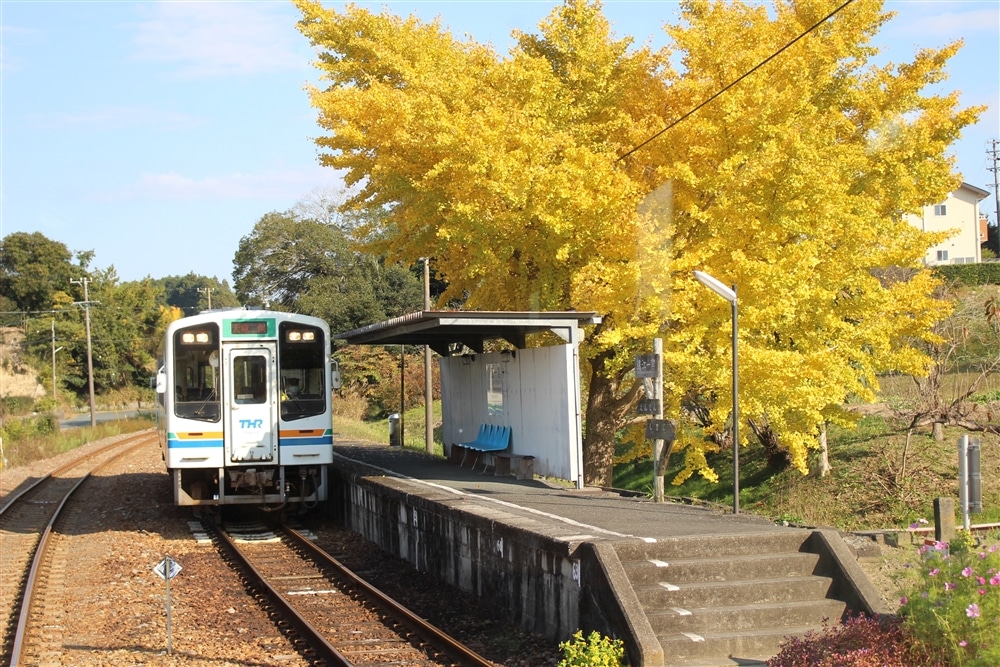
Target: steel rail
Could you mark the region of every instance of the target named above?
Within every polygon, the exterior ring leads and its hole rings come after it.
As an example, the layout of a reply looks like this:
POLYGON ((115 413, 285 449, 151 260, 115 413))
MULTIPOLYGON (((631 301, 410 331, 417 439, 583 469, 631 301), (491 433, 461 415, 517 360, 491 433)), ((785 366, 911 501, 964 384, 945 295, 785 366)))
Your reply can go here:
POLYGON ((318 658, 338 667, 354 667, 352 663, 340 652, 280 594, 237 546, 231 537, 225 531, 212 528, 212 531, 229 556, 235 561, 253 586, 266 595, 300 634, 312 650, 316 651, 318 658))
MULTIPOLYGON (((56 469, 28 488, 33 488, 54 475, 76 466, 90 458, 115 447, 122 447, 121 451, 106 459, 86 473, 68 490, 56 507, 41 535, 34 554, 25 585, 15 634, 12 647, 10 666, 15 667, 21 664, 21 652, 23 648, 32 606, 34 600, 37 577, 47 552, 50 537, 55 523, 71 497, 93 473, 146 444, 150 434, 149 433, 105 446, 56 469), (126 446, 135 439, 143 439, 140 442, 126 446)), ((16 498, 6 505, 4 509, 13 505, 24 494, 18 494, 16 498)))
POLYGON ((353 585, 361 589, 395 617, 421 636, 432 640, 438 648, 466 667, 495 667, 495 665, 440 629, 420 617, 357 575, 298 531, 287 526, 282 526, 282 530, 293 539, 296 545, 306 550, 323 565, 335 570, 336 574, 346 579, 353 585))
POLYGON ((53 469, 24 488, 10 494, 4 504, 0 509, 0 516, 30 492, 52 477, 78 465, 87 459, 95 456, 115 447, 120 447, 134 440, 151 436, 150 432, 141 432, 133 436, 103 446, 83 456, 78 457, 64 464, 53 469))

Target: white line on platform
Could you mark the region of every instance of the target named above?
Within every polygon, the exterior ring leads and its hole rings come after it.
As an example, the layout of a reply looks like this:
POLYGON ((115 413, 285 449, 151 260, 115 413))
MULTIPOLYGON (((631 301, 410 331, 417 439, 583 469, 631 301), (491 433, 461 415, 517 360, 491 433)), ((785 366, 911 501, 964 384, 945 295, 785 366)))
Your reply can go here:
POLYGON ((655 542, 655 538, 643 538, 633 535, 620 533, 599 527, 586 524, 558 515, 515 504, 507 501, 476 494, 470 494, 454 488, 401 474, 401 473, 366 462, 350 458, 334 452, 334 456, 358 464, 375 468, 391 476, 407 480, 433 488, 449 492, 462 497, 495 503, 499 505, 516 509, 592 531, 620 538, 636 538, 655 542))

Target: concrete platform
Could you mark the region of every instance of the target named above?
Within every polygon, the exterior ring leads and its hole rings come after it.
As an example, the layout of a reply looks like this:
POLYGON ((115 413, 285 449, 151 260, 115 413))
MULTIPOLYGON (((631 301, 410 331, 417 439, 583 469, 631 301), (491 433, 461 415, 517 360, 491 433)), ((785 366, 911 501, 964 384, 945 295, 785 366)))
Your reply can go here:
POLYGON ((828 615, 844 611, 885 613, 879 597, 837 531, 783 527, 751 514, 733 515, 729 509, 654 502, 649 499, 596 488, 579 489, 553 480, 524 479, 463 468, 442 458, 386 445, 338 441, 335 450, 330 509, 348 526, 390 552, 495 606, 516 624, 561 642, 580 628, 623 639, 632 665, 648 667, 758 664, 775 653, 782 637, 821 627, 822 619, 804 617, 806 606, 828 615), (700 631, 695 617, 718 618, 719 611, 698 600, 720 598, 730 619, 768 618, 769 627, 743 627, 730 633, 700 631), (787 592, 787 603, 768 599, 774 589, 787 592), (763 603, 779 606, 765 614, 750 613, 763 603), (804 601, 795 597, 799 588, 820 599, 804 601), (816 555, 802 560, 801 552, 816 555))

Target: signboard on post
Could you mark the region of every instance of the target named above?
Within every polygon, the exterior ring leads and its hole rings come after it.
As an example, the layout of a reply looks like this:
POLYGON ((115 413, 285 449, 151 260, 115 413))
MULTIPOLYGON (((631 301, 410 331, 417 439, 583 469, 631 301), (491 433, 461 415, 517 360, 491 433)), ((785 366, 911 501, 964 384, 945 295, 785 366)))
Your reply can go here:
POLYGON ((182 566, 168 556, 167 556, 157 564, 153 569, 155 573, 165 580, 173 579, 181 570, 182 566))
POLYGON ((635 376, 637 379, 650 378, 657 378, 659 367, 658 361, 659 355, 655 354, 645 354, 636 356, 635 363, 635 376))
POLYGON ((166 582, 166 601, 165 605, 166 613, 167 653, 168 655, 172 654, 172 635, 170 581, 181 571, 182 566, 167 554, 157 565, 153 567, 153 571, 166 582))
POLYGON ((661 414, 660 399, 650 398, 648 399, 641 399, 638 401, 636 410, 639 414, 656 415, 661 414))
POLYGON ((651 419, 646 421, 646 438, 653 440, 666 440, 671 441, 675 440, 675 430, 672 421, 661 419, 651 419))
POLYGON ((654 468, 654 502, 663 502, 664 497, 663 486, 663 477, 669 453, 675 439, 674 423, 663 419, 662 339, 656 337, 653 342, 654 354, 636 355, 634 372, 636 380, 641 382, 645 397, 637 402, 636 410, 640 414, 649 415, 654 418, 647 421, 645 435, 647 439, 653 440, 654 468))

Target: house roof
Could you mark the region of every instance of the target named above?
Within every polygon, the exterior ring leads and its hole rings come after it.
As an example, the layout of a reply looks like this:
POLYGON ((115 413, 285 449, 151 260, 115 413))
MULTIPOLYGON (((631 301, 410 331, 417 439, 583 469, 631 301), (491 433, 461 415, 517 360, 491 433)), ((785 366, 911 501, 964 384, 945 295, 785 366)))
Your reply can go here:
POLYGON ((419 311, 335 335, 331 338, 351 344, 384 345, 427 345, 444 357, 460 352, 454 344, 461 344, 479 353, 483 353, 483 345, 486 340, 503 339, 518 348, 525 348, 527 334, 553 332, 569 342, 576 340, 574 333, 580 326, 601 323, 601 317, 594 312, 560 311, 554 312, 524 311, 419 311))
POLYGON ((986 190, 977 187, 968 183, 964 182, 960 185, 960 189, 966 189, 972 192, 976 195, 978 201, 980 201, 991 195, 992 193, 986 190))

